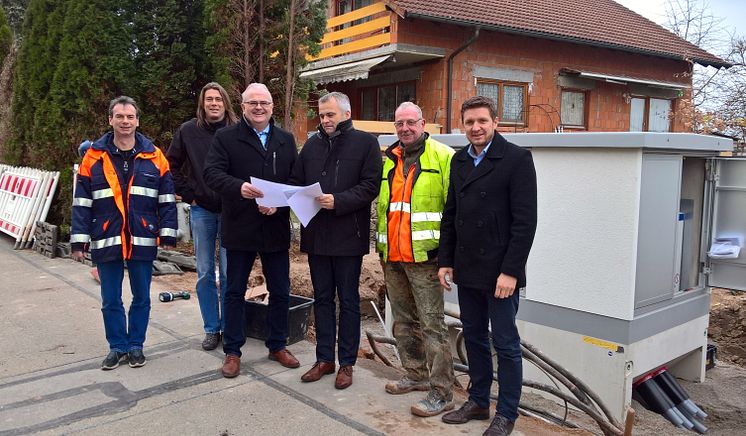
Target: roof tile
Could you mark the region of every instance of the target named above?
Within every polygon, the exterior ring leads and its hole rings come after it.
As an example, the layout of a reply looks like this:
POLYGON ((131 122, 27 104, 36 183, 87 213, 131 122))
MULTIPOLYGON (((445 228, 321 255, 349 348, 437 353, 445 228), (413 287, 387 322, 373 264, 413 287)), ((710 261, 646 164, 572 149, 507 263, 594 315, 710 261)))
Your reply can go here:
POLYGON ((680 38, 666 29, 611 0, 473 0, 466 2, 456 2, 452 0, 388 0, 387 2, 409 16, 476 24, 519 33, 528 33, 540 37, 568 40, 630 51, 638 51, 670 58, 688 59, 704 65, 725 66, 730 65, 718 57, 680 38))

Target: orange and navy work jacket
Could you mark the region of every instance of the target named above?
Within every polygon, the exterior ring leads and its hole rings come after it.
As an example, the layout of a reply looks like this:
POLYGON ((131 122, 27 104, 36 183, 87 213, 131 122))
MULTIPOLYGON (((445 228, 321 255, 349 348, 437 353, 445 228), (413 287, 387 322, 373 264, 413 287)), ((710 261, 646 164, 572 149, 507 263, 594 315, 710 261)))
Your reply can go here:
POLYGON ((79 169, 72 210, 71 246, 74 251, 82 250, 87 245, 90 249, 92 261, 98 263, 126 259, 147 261, 156 259, 158 245, 175 246, 177 233, 177 216, 173 181, 166 157, 150 140, 140 133, 136 133, 136 152, 128 180, 124 179, 122 166, 113 161, 112 154, 116 151, 113 142, 113 133, 109 132, 95 142, 85 155, 79 169))

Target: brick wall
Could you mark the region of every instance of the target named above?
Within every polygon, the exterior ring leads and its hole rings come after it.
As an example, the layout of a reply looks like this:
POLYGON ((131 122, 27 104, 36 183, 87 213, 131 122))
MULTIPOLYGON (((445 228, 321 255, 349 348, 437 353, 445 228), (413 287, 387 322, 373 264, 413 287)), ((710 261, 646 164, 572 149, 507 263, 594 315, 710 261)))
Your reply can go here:
MULTIPOLYGON (((559 71, 563 68, 691 85, 690 66, 687 62, 588 46, 566 42, 554 41, 482 30, 477 41, 459 54, 454 61, 451 123, 453 129, 461 129, 459 109, 464 100, 477 94, 473 71, 476 66, 516 70, 532 73, 533 81, 529 88, 528 127, 504 127, 502 131, 520 131, 543 132, 550 131, 560 123, 561 88, 558 82, 559 71)), ((423 65, 416 91, 417 102, 422 108, 427 121, 446 125, 447 56, 473 36, 474 29, 420 20, 394 20, 393 27, 398 43, 446 48, 446 57, 423 65)), ((586 123, 588 131, 628 131, 630 119, 629 88, 625 85, 595 81, 595 89, 586 92, 586 123)), ((675 100, 672 131, 691 131, 686 103, 690 92, 685 91, 683 97, 675 100)), ((327 84, 326 89, 347 93, 352 100, 353 118, 357 116, 360 80, 350 82, 327 84)), ((296 136, 314 129, 319 120, 313 119, 306 122, 296 122, 296 136)))
MULTIPOLYGON (((531 106, 528 112, 528 128, 505 128, 506 131, 551 131, 553 126, 558 125, 561 102, 561 88, 558 83, 559 70, 565 68, 660 81, 692 84, 688 75, 690 67, 687 62, 629 53, 565 42, 553 41, 496 32, 482 31, 478 40, 454 58, 451 128, 460 128, 459 104, 476 93, 473 67, 480 66, 527 71, 533 73, 533 82, 529 89, 529 105, 541 105, 547 111, 531 106)), ((425 67, 417 91, 418 102, 425 111, 427 119, 445 125, 447 56, 473 36, 473 29, 419 20, 398 23, 398 41, 402 43, 446 47, 446 58, 425 67)), ((630 119, 630 105, 624 94, 629 92, 628 86, 598 81, 586 95, 587 127, 589 131, 628 131, 630 119)), ((683 108, 688 92, 674 104, 673 131, 685 131, 689 128, 683 108)))

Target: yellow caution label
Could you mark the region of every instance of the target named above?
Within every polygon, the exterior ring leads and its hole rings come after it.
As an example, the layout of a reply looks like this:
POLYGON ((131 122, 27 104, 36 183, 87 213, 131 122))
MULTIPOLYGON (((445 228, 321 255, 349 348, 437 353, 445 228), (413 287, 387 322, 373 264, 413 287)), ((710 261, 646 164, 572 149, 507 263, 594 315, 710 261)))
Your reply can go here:
POLYGON ((617 344, 609 342, 599 339, 587 336, 584 336, 582 340, 586 343, 593 345, 610 350, 614 352, 619 352, 622 348, 617 344))

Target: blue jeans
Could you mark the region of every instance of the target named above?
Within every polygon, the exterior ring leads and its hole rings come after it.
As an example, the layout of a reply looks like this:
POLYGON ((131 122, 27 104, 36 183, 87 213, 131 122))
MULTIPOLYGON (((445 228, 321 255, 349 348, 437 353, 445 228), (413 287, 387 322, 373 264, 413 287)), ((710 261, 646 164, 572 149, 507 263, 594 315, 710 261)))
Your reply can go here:
POLYGON ((122 300, 122 284, 124 276, 124 264, 122 260, 98 263, 97 267, 101 283, 102 310, 106 337, 111 351, 126 352, 136 349, 142 349, 146 336, 150 310, 150 287, 152 275, 153 261, 135 261, 131 260, 127 262, 131 290, 133 297, 128 313, 128 321, 126 316, 122 300))
POLYGON ((308 259, 314 291, 314 310, 317 342, 316 351, 317 361, 335 363, 335 341, 338 331, 338 353, 340 366, 355 365, 360 342, 360 308, 359 281, 361 270, 362 256, 325 256, 309 254, 308 259), (339 300, 339 327, 337 330, 335 295, 339 300))
POLYGON ((499 387, 496 413, 513 421, 517 420, 522 383, 522 356, 520 346, 520 339, 515 322, 519 300, 519 293, 517 289, 512 296, 504 299, 494 298, 494 289, 488 290, 458 287, 458 296, 471 382, 468 398, 482 408, 488 408, 490 401, 490 391, 493 378, 493 363, 489 340, 489 326, 491 322, 492 342, 497 353, 498 367, 497 379, 499 387))
POLYGON ((226 271, 227 262, 225 249, 220 245, 221 218, 219 213, 214 213, 197 205, 192 205, 190 209, 190 223, 196 259, 196 265, 198 278, 196 288, 205 333, 218 333, 224 331, 224 305, 227 286, 226 271), (218 294, 215 273, 215 260, 216 240, 219 245, 219 270, 220 294, 218 294))
POLYGON ((245 344, 246 338, 245 297, 248 279, 257 254, 261 257, 262 269, 269 293, 269 303, 266 320, 266 327, 267 337, 265 344, 270 352, 280 351, 286 347, 289 332, 288 327, 290 283, 289 278, 289 251, 270 252, 263 252, 236 250, 227 250, 227 287, 225 303, 225 326, 223 340, 223 349, 225 354, 241 356, 241 347, 245 344))

